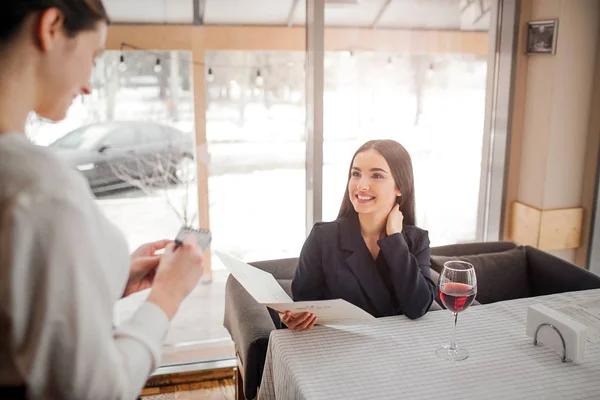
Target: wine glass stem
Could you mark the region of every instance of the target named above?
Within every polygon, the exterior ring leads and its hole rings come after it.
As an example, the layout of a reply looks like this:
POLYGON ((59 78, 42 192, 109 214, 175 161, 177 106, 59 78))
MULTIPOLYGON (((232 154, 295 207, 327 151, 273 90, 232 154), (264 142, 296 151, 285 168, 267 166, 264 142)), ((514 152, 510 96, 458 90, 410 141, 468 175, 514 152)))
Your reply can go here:
POLYGON ((458 313, 453 313, 454 315, 454 321, 452 333, 452 336, 450 344, 450 349, 448 349, 453 351, 456 350, 456 344, 455 340, 456 336, 456 328, 458 313))

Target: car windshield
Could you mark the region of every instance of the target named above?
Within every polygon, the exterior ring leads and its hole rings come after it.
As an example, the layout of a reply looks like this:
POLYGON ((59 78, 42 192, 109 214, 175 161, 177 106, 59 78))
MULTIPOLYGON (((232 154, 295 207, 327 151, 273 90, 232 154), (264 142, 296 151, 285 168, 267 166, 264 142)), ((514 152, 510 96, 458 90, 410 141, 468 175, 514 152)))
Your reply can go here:
POLYGON ((106 134, 112 130, 112 126, 97 125, 92 126, 86 126, 73 131, 67 134, 53 143, 51 147, 66 149, 87 149, 85 150, 93 149, 97 144, 106 134))

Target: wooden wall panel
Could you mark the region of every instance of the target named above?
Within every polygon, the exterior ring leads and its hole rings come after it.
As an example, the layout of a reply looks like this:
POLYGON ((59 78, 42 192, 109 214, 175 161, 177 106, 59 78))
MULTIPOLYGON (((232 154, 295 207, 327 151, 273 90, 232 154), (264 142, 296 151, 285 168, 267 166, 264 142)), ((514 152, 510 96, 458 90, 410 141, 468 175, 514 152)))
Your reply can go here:
POLYGON ((554 250, 572 249, 579 247, 580 243, 583 218, 583 208, 579 207, 575 208, 558 209, 550 210, 541 210, 520 202, 513 202, 511 216, 511 228, 509 239, 520 245, 527 245, 538 248, 545 251, 554 250))
MULTIPOLYGON (((107 40, 107 49, 119 50, 123 41, 144 49, 165 50, 192 50, 197 37, 201 37, 205 51, 231 50, 250 51, 306 51, 304 28, 298 27, 240 26, 231 27, 205 26, 116 25, 110 27, 107 40)), ((488 34, 484 32, 398 30, 327 28, 325 32, 325 51, 340 51, 344 50, 389 52, 396 53, 446 53, 473 54, 487 57, 488 47, 488 34)))

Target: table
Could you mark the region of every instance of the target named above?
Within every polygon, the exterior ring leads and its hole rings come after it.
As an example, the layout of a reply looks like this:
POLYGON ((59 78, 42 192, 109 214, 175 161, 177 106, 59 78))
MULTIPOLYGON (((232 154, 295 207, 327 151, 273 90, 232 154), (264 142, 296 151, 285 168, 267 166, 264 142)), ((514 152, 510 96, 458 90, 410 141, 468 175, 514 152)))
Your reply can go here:
POLYGON ((535 347, 525 333, 526 310, 529 305, 538 303, 562 305, 569 302, 582 302, 600 299, 600 289, 591 290, 507 301, 472 307, 459 315, 457 329, 457 344, 468 349, 470 356, 465 361, 452 362, 437 357, 434 352, 439 345, 449 343, 453 320, 452 314, 446 310, 434 311, 417 320, 410 320, 403 316, 382 318, 380 324, 348 327, 332 327, 318 326, 304 333, 284 329, 271 333, 258 400, 279 399, 478 399, 600 399, 600 343, 587 342, 585 360, 579 364, 561 362, 557 353, 543 346, 535 347))

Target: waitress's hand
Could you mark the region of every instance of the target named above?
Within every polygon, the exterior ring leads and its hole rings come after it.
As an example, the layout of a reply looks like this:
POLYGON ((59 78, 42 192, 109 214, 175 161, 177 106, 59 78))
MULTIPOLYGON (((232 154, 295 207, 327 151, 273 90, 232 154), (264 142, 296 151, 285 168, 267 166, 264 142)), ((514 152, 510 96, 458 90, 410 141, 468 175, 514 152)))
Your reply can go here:
POLYGON ((161 240, 154 242, 148 243, 141 246, 131 255, 130 275, 124 292, 122 297, 126 297, 132 294, 150 288, 154 279, 155 271, 159 264, 162 255, 156 255, 157 252, 163 249, 173 241, 169 240, 161 240))
POLYGON ((388 236, 398 233, 402 232, 403 226, 403 214, 400 210, 399 205, 395 204, 388 215, 386 226, 386 232, 388 236))
POLYGON ((192 234, 184 239, 181 245, 176 247, 175 243, 171 243, 166 246, 164 255, 162 255, 153 280, 152 289, 148 297, 148 301, 158 305, 171 320, 182 302, 191 292, 196 287, 203 272, 203 266, 204 260, 202 252, 192 234))
POLYGON ((286 311, 283 313, 279 313, 280 318, 283 323, 290 329, 297 331, 302 331, 307 330, 311 328, 315 325, 317 318, 314 314, 308 312, 296 313, 291 313, 290 311, 286 311))

